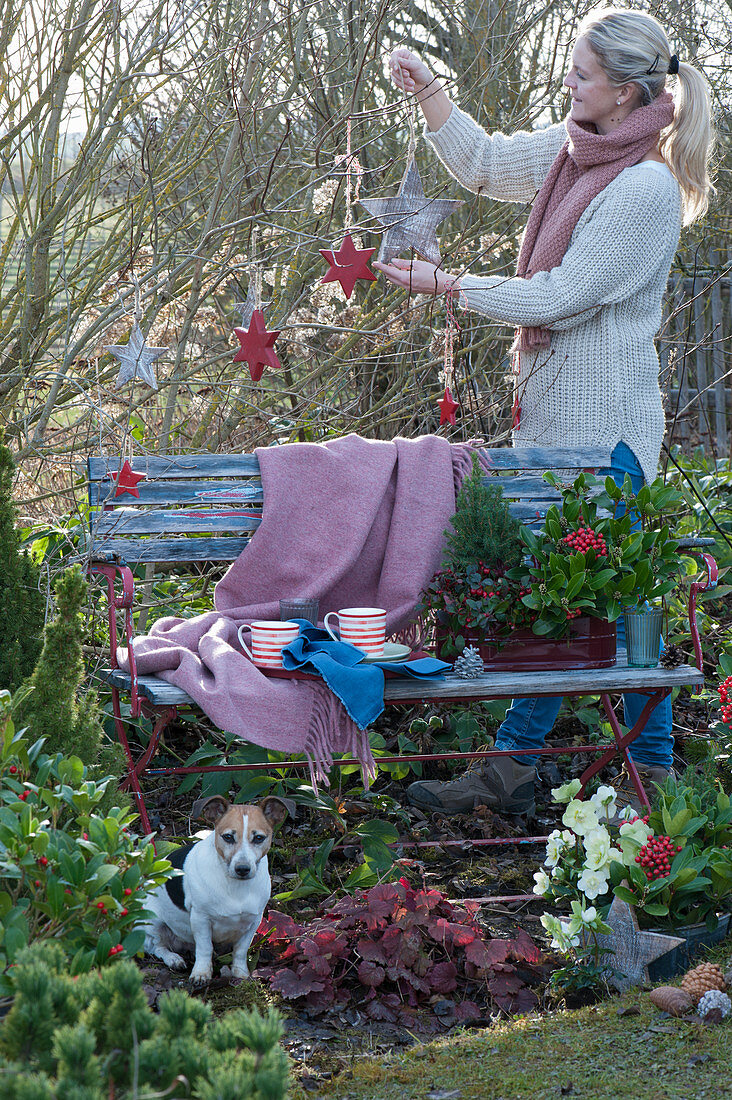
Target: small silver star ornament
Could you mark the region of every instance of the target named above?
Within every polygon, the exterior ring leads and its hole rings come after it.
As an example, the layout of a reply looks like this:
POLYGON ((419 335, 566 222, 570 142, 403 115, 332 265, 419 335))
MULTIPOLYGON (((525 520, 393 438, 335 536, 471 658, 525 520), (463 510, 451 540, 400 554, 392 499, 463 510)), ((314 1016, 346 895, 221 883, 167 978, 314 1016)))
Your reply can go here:
POLYGON ((414 158, 412 158, 401 182, 398 194, 390 198, 372 198, 359 200, 366 209, 386 229, 377 259, 385 264, 408 249, 413 248, 423 258, 436 265, 441 264, 441 256, 436 235, 436 227, 456 209, 463 204, 462 200, 428 199, 425 195, 414 158))
POLYGON ((128 344, 108 346, 103 349, 109 352, 119 360, 121 365, 114 388, 119 389, 127 382, 136 380, 143 381, 154 390, 158 391, 158 386, 152 365, 154 361, 167 352, 167 347, 147 347, 139 325, 136 320, 131 330, 128 344))

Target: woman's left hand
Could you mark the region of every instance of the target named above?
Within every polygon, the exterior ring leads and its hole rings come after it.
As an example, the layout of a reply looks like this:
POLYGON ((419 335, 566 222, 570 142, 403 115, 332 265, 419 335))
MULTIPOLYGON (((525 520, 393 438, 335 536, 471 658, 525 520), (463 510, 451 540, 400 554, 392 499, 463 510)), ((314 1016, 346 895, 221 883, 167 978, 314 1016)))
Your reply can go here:
POLYGON ((459 285, 456 276, 450 274, 430 263, 422 260, 409 260, 395 257, 388 265, 374 260, 372 266, 383 273, 388 280, 396 285, 403 287, 414 293, 443 294, 451 287, 458 291, 459 285))

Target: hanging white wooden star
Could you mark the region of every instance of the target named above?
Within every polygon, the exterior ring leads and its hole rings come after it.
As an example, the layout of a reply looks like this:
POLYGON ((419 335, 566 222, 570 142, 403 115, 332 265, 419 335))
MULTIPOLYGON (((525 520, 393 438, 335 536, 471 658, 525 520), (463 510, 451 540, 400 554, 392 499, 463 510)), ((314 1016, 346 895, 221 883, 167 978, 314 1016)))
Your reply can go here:
POLYGON ((108 346, 103 349, 109 352, 120 361, 121 365, 115 384, 115 389, 120 389, 126 382, 137 380, 142 381, 157 391, 158 387, 152 363, 168 351, 167 347, 147 347, 139 325, 136 320, 131 330, 128 344, 108 346))
POLYGON ((441 258, 436 235, 436 227, 457 208, 463 204, 462 200, 428 199, 425 195, 414 159, 412 157, 401 182, 398 194, 391 198, 378 198, 360 199, 361 204, 387 229, 382 239, 378 260, 386 264, 409 248, 414 248, 420 256, 434 264, 440 264, 441 258))
POLYGON ((615 896, 605 922, 612 930, 612 934, 597 934, 597 944, 606 952, 599 961, 616 972, 610 982, 621 991, 649 981, 648 964, 685 942, 682 938, 640 930, 635 910, 631 905, 615 896))

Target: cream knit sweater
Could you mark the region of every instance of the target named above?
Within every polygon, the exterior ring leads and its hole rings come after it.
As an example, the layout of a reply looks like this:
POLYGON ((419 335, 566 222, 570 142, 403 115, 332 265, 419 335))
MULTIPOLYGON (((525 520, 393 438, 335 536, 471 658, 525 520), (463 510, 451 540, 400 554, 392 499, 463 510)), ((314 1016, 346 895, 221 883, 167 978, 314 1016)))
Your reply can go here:
MULTIPOLYGON (((587 207, 578 222, 560 266, 531 278, 461 275, 463 304, 493 319, 517 326, 546 326, 551 332, 550 347, 521 354, 517 384, 521 414, 519 427, 514 433, 514 445, 601 446, 611 451, 622 439, 637 456, 647 480, 655 478, 665 425, 654 339, 662 320, 661 302, 680 235, 681 203, 679 187, 670 172, 658 163, 646 162, 623 170, 587 207)), ((563 123, 533 132, 490 136, 469 116, 455 107, 441 129, 424 133, 448 169, 466 188, 503 200, 531 203, 568 134, 563 123)))

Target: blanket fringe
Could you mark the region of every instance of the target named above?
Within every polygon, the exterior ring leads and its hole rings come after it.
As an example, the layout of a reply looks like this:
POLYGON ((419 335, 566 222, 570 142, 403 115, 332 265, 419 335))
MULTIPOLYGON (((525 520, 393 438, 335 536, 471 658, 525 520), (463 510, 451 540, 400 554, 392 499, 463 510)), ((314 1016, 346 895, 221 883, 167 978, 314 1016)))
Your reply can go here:
POLYGON ((352 755, 359 761, 364 787, 367 791, 378 773, 368 739, 368 731, 359 729, 347 713, 339 700, 328 689, 315 687, 315 696, 309 729, 306 737, 305 750, 312 786, 317 794, 319 786, 329 787, 329 774, 334 762, 333 750, 352 755))

